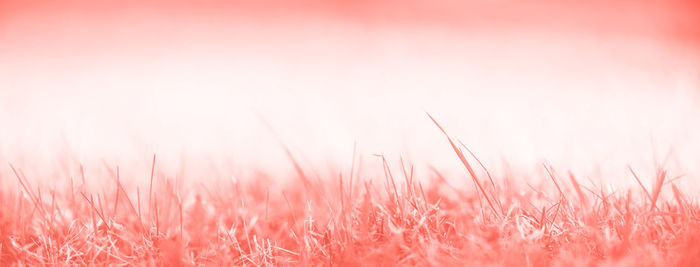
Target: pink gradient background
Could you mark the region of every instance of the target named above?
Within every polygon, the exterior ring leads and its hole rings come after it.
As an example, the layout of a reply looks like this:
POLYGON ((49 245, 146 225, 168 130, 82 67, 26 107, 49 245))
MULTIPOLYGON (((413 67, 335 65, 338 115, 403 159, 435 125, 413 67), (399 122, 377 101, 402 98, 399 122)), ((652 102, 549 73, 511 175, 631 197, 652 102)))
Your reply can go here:
MULTIPOLYGON (((152 153, 157 153, 161 170, 176 173, 185 161, 192 180, 206 180, 202 169, 244 175, 258 168, 283 178, 292 168, 275 138, 260 118, 264 117, 304 164, 327 174, 349 166, 355 141, 363 154, 383 153, 394 161, 401 155, 417 165, 419 173, 426 173, 428 163, 448 173, 463 174, 458 161, 439 132, 423 113, 428 110, 453 136, 464 141, 496 173, 504 173, 503 158, 516 172, 539 173, 543 161, 613 183, 633 182, 626 172, 626 163, 650 175, 653 157, 662 158, 670 148, 672 173, 689 175, 682 183, 693 185, 700 167, 700 7, 692 1, 318 1, 74 1, 0 1, 0 161, 10 161, 39 176, 39 166, 59 166, 67 158, 97 167, 103 160, 137 176, 148 172, 152 153)), ((380 163, 367 156, 367 169, 380 163)))

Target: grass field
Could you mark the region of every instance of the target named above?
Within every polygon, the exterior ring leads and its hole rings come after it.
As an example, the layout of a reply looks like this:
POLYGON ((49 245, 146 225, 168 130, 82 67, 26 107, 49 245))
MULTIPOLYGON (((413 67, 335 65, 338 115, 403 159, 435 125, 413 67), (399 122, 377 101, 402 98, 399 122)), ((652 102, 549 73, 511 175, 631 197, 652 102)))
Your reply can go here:
POLYGON ((700 0, 592 0, 588 1, 514 0, 119 0, 0 0, 0 266, 565 266, 700 266, 700 0))
POLYGON ((49 188, 38 184, 11 163, 8 167, 9 176, 2 176, 0 223, 0 266, 60 266, 64 265, 209 266, 245 265, 252 266, 356 266, 361 265, 482 266, 695 266, 700 260, 700 210, 694 197, 675 184, 677 177, 669 177, 664 169, 659 167, 652 185, 644 185, 649 177, 639 177, 632 167, 628 168, 638 186, 627 189, 610 190, 604 185, 596 185, 571 173, 560 173, 552 166, 542 164, 548 175, 540 186, 520 186, 518 176, 496 177, 460 142, 452 139, 443 131, 448 140, 443 145, 451 146, 474 184, 473 188, 456 188, 436 169, 431 177, 414 177, 413 167, 407 163, 392 167, 384 156, 375 155, 385 168, 380 178, 361 177, 355 154, 350 170, 338 170, 337 177, 319 177, 308 173, 289 152, 289 157, 297 171, 296 180, 281 184, 264 175, 197 187, 184 186, 183 178, 158 171, 158 159, 154 154, 148 188, 125 186, 118 167, 107 177, 90 177, 81 165, 79 177, 59 174, 53 179, 65 180, 64 186, 49 188), (103 190, 90 190, 89 183, 103 184, 103 190))

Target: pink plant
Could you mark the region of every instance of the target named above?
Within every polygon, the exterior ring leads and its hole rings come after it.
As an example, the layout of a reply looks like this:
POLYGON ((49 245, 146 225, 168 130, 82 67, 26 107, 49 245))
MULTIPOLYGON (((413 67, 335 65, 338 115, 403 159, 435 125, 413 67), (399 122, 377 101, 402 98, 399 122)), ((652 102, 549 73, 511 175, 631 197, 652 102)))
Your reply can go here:
POLYGON ((158 174, 154 155, 147 198, 141 189, 123 187, 118 167, 111 177, 92 177, 105 180, 112 179, 111 191, 91 192, 86 187, 85 173, 81 170, 81 185, 70 184, 64 188, 44 188, 32 185, 21 169, 9 165, 21 191, 3 188, 0 197, 4 207, 0 212, 0 265, 9 266, 83 265, 191 266, 196 265, 219 266, 239 265, 272 266, 364 265, 473 266, 661 266, 695 266, 700 260, 700 209, 691 196, 684 194, 660 168, 650 192, 630 166, 629 170, 639 184, 639 188, 613 192, 583 185, 572 172, 565 178, 556 173, 551 166, 544 166, 551 182, 531 190, 506 186, 507 178, 492 177, 485 166, 469 150, 470 159, 442 128, 434 119, 468 172, 477 190, 471 191, 451 186, 437 169, 433 180, 414 177, 412 169, 402 163, 400 175, 396 176, 384 157, 380 156, 384 170, 384 185, 377 185, 380 181, 357 176, 355 162, 350 172, 319 180, 308 177, 291 155, 301 182, 272 187, 260 183, 266 179, 263 175, 229 183, 184 189, 180 185, 181 181, 158 174), (473 168, 469 159, 477 161, 484 174, 473 168))

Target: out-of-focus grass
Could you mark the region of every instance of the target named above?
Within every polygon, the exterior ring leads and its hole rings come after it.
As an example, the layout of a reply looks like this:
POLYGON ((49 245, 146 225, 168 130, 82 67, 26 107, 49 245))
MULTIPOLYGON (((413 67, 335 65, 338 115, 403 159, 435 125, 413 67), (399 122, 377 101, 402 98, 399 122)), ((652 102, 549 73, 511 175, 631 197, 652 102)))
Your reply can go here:
POLYGON ((65 188, 49 188, 32 184, 18 167, 9 165, 14 177, 0 177, 6 185, 11 178, 19 184, 19 191, 12 187, 0 189, 0 264, 19 266, 92 265, 185 266, 194 265, 327 265, 514 266, 581 266, 604 265, 647 266, 693 266, 700 261, 700 209, 692 196, 684 194, 662 168, 658 170, 653 187, 646 187, 630 167, 640 186, 623 191, 611 191, 602 186, 586 185, 572 173, 562 176, 550 166, 544 165, 549 182, 538 187, 520 188, 511 185, 512 177, 492 177, 487 168, 459 142, 455 143, 445 132, 451 146, 468 172, 476 190, 453 187, 436 169, 432 179, 418 179, 410 165, 390 166, 382 155, 378 157, 385 169, 381 179, 358 177, 355 161, 350 171, 340 171, 337 177, 309 177, 301 168, 297 168, 298 183, 271 186, 275 181, 263 176, 184 189, 182 180, 154 174, 157 160, 154 156, 149 188, 127 188, 122 184, 118 168, 108 177, 89 177, 108 182, 111 186, 100 192, 87 190, 85 173, 74 179, 70 177, 65 188))

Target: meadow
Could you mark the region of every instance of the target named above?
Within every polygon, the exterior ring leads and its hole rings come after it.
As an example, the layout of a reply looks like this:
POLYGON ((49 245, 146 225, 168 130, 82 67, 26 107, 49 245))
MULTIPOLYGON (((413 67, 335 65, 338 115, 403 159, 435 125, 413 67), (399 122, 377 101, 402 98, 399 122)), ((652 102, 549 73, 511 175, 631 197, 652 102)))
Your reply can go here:
POLYGON ((361 0, 203 0, 44 1, 0 0, 0 266, 664 266, 700 266, 700 156, 700 7, 692 0, 549 1, 361 0))
POLYGON ((49 186, 25 175, 22 169, 9 164, 10 175, 0 177, 3 186, 0 196, 4 208, 0 211, 0 264, 6 266, 292 266, 612 266, 693 266, 700 261, 700 211, 695 198, 675 184, 681 177, 670 177, 662 164, 657 165, 655 177, 641 177, 628 165, 636 186, 614 189, 557 169, 545 163, 541 166, 547 173, 540 184, 521 183, 518 174, 494 178, 489 169, 461 142, 451 136, 430 116, 447 141, 438 145, 449 146, 467 171, 466 179, 475 186, 465 188, 453 185, 437 168, 430 177, 415 177, 412 165, 400 158, 401 166, 392 166, 383 155, 371 155, 383 168, 373 179, 361 172, 355 151, 350 169, 339 169, 335 177, 322 176, 309 170, 283 145, 296 178, 285 183, 263 174, 232 180, 221 179, 198 186, 185 186, 184 177, 159 171, 158 155, 153 156, 147 187, 126 186, 119 167, 104 166, 111 172, 108 176, 91 177, 80 164, 77 177, 57 171, 54 180, 60 180, 59 186, 49 186))

